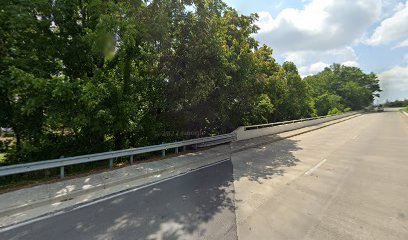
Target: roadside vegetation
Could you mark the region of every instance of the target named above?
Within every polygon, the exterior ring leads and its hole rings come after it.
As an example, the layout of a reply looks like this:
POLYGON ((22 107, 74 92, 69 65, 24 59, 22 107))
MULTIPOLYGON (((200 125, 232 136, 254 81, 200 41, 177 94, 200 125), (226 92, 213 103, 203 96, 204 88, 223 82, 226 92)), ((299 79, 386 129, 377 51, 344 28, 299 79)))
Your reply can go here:
POLYGON ((334 64, 317 74, 302 79, 295 64, 287 61, 281 65, 274 59, 272 48, 258 43, 252 36, 259 29, 256 25, 257 15, 242 16, 219 0, 168 0, 138 1, 88 0, 57 1, 40 0, 26 1, 10 0, 0 2, 0 126, 14 129, 12 140, 2 147, 0 164, 12 164, 114 150, 230 132, 240 125, 256 124, 338 113, 360 109, 371 104, 380 91, 378 77, 372 73, 365 73, 359 68, 334 64))
POLYGON ((384 107, 408 107, 408 99, 404 99, 406 100, 402 100, 388 101, 388 99, 384 105, 384 107))

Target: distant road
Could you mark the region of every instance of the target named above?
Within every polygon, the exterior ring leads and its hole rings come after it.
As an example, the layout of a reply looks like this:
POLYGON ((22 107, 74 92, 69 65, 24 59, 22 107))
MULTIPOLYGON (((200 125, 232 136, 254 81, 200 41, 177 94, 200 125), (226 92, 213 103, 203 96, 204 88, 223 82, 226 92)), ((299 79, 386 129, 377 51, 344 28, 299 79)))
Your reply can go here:
POLYGON ((161 183, 74 210, 70 210, 57 216, 47 217, 0 232, 0 239, 152 239, 319 239, 324 240, 339 239, 408 239, 408 118, 400 112, 389 112, 367 114, 332 126, 260 147, 233 154, 232 159, 161 183))

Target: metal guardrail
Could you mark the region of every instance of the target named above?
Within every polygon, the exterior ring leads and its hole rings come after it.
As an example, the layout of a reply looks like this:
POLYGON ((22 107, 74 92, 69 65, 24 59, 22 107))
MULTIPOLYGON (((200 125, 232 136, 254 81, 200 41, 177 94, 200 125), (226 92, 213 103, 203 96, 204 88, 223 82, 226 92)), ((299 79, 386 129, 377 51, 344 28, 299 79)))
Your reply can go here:
MULTIPOLYGON (((149 146, 108 152, 85 155, 80 156, 56 159, 8 166, 0 167, 0 177, 10 175, 54 168, 60 168, 60 177, 64 179, 64 167, 79 164, 98 161, 109 160, 109 167, 113 168, 113 160, 120 157, 130 157, 130 163, 133 164, 133 159, 135 155, 146 153, 161 151, 163 157, 164 157, 167 149, 174 149, 177 154, 181 146, 185 152, 187 146, 195 145, 195 148, 213 146, 234 141, 237 133, 233 132, 228 134, 214 136, 194 139, 177 142, 149 146)), ((248 126, 244 127, 244 131, 282 125, 308 121, 313 120, 335 116, 337 115, 330 115, 326 116, 322 116, 310 118, 280 122, 248 126)))
POLYGON ((300 119, 296 120, 292 120, 280 122, 276 122, 272 123, 255 125, 247 126, 244 127, 244 130, 250 130, 264 128, 276 126, 282 125, 295 123, 308 121, 313 120, 315 120, 330 117, 335 116, 337 115, 329 115, 325 116, 321 116, 310 118, 300 119))
POLYGON ((216 145, 233 141, 236 137, 235 133, 227 134, 189 140, 177 142, 162 144, 130 149, 93 154, 50 160, 14 165, 0 167, 0 177, 5 176, 23 173, 54 168, 60 168, 60 177, 64 179, 64 167, 67 166, 98 161, 109 160, 109 167, 113 168, 113 159, 120 157, 130 157, 130 163, 133 164, 133 159, 134 155, 153 152, 161 151, 164 158, 167 149, 175 149, 176 154, 182 146, 184 152, 187 146, 192 146, 193 144, 196 148, 202 145, 202 147, 216 145))

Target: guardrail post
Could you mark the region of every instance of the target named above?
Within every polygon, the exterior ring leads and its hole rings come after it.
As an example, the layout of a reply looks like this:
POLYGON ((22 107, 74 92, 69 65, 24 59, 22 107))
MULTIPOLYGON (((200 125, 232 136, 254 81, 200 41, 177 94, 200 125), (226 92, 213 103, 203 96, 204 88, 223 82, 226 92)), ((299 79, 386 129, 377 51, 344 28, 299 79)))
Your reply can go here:
POLYGON ((130 164, 133 165, 134 155, 131 155, 130 158, 130 164))
MULTIPOLYGON (((64 166, 63 166, 61 167, 60 168, 60 179, 63 179, 65 175, 64 172, 64 166)), ((62 158, 64 158, 64 156, 59 157, 62 158)))
POLYGON ((177 146, 175 149, 175 153, 178 154, 179 150, 177 146))
POLYGON ((183 152, 186 151, 186 146, 183 146, 183 152))
POLYGON ((162 151, 162 157, 165 157, 166 153, 164 148, 162 151))
POLYGON ((60 167, 60 179, 63 179, 64 177, 64 167, 62 167, 64 166, 60 167))
POLYGON ((109 168, 112 169, 113 167, 113 158, 109 159, 109 168))

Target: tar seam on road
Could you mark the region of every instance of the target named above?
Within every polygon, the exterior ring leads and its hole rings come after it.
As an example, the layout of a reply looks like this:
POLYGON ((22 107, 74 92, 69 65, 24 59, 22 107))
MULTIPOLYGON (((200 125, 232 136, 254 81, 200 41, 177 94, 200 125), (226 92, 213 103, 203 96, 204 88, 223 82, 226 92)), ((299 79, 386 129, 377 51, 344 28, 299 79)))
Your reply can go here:
POLYGON ((12 225, 0 229, 0 233, 1 233, 20 227, 33 223, 53 217, 80 209, 89 206, 108 200, 127 194, 133 192, 167 181, 184 176, 190 173, 214 166, 232 160, 227 158, 207 165, 178 174, 174 176, 168 177, 158 181, 150 183, 130 189, 126 190, 103 197, 91 202, 82 204, 78 204, 75 206, 59 211, 52 213, 46 214, 42 216, 12 225))

